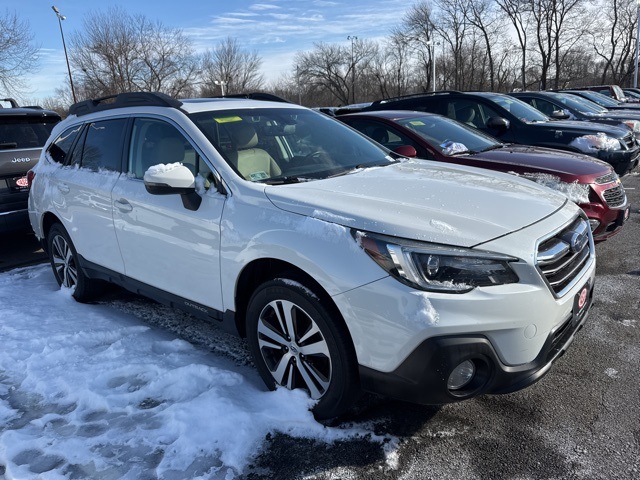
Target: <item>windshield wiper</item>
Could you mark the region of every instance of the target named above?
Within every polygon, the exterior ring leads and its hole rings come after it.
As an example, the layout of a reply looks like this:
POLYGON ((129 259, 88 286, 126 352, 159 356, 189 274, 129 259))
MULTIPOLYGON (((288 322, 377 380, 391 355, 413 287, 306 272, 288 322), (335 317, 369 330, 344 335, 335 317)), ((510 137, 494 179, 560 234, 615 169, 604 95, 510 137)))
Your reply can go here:
POLYGON ((290 176, 282 176, 284 177, 279 177, 267 179, 259 182, 260 183, 264 183, 270 185, 277 185, 288 184, 299 183, 312 180, 312 179, 304 177, 290 176))
POLYGON ((477 152, 478 153, 485 152, 501 148, 505 145, 503 144, 496 144, 489 146, 477 152))

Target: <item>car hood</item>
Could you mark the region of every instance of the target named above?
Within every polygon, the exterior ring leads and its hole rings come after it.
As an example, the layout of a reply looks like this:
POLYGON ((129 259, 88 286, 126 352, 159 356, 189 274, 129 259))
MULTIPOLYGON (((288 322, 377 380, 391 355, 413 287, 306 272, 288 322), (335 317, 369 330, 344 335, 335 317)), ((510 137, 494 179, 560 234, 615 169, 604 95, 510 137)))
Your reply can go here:
POLYGON ((598 177, 609 173, 612 169, 610 165, 604 162, 588 156, 572 152, 546 148, 520 145, 506 145, 500 148, 473 154, 468 157, 475 159, 480 159, 487 162, 487 168, 496 169, 503 171, 513 171, 517 173, 528 172, 536 172, 559 176, 563 181, 572 182, 577 180, 581 183, 591 183, 598 177))
POLYGON ((286 211, 358 229, 411 239, 470 247, 526 227, 550 215, 565 204, 566 198, 548 189, 544 189, 529 181, 520 179, 511 175, 463 166, 450 166, 423 160, 411 160, 384 167, 368 168, 338 177, 296 184, 265 187, 265 193, 275 206, 286 211))
POLYGON ((555 120, 546 122, 529 124, 535 127, 540 127, 558 129, 562 129, 566 134, 571 132, 578 136, 589 134, 596 134, 600 132, 604 133, 615 138, 622 138, 631 131, 625 127, 621 127, 599 123, 593 123, 580 121, 566 120, 555 120))

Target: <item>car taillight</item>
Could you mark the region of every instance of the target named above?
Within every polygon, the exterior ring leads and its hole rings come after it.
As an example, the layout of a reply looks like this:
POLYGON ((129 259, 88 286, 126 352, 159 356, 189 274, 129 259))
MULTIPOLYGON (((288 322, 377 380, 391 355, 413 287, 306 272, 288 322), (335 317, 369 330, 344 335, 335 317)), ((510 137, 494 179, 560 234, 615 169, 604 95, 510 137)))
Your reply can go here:
POLYGON ((27 173, 27 181, 29 189, 31 188, 32 184, 36 174, 33 170, 29 170, 27 173))

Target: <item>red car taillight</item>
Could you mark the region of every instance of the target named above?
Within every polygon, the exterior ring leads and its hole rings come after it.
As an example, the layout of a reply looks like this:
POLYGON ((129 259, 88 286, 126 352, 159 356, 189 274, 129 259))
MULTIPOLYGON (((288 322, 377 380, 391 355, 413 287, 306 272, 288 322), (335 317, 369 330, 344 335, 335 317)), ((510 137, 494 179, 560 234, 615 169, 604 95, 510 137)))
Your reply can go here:
POLYGON ((33 181, 36 175, 36 174, 33 170, 29 170, 27 173, 27 181, 29 189, 31 188, 33 181))

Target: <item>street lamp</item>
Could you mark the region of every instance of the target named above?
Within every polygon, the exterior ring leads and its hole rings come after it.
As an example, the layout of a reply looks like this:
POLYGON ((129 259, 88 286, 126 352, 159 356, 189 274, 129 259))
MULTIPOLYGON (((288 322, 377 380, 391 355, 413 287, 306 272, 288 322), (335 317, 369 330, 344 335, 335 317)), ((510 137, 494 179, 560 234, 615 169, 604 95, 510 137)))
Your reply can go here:
POLYGON ((355 71, 354 48, 354 42, 358 40, 358 36, 347 36, 347 39, 351 41, 351 57, 352 79, 351 83, 352 97, 352 104, 355 104, 355 71))
POLYGON ((636 20, 637 24, 636 37, 635 60, 634 81, 633 86, 637 89, 638 73, 638 50, 639 46, 640 26, 640 0, 636 0, 637 6, 637 11, 636 20))
POLYGON ((59 10, 56 6, 52 6, 52 9, 55 13, 58 19, 59 23, 60 31, 62 39, 66 62, 68 70, 69 77, 72 94, 74 104, 78 102, 77 101, 73 82, 70 67, 63 31, 61 22, 67 18, 61 14, 59 10))
POLYGON ((225 87, 228 83, 227 81, 221 80, 215 80, 214 83, 215 84, 220 86, 221 88, 221 92, 223 98, 225 95, 225 87))
POLYGON ((435 65, 435 47, 436 45, 440 46, 440 42, 435 42, 434 40, 430 40, 426 42, 426 45, 431 48, 432 54, 432 91, 435 92, 436 90, 436 86, 435 65))

